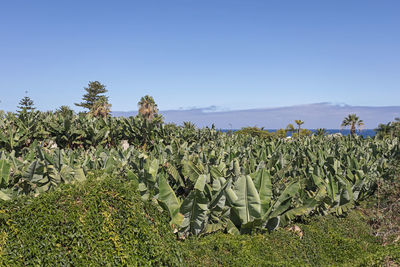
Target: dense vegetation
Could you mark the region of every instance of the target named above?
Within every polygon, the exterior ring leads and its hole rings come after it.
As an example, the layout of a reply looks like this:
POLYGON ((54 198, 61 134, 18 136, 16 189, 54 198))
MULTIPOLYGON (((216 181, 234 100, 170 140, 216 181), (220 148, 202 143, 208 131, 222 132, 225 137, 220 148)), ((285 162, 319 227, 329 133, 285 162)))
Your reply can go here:
MULTIPOLYGON (((281 138, 284 136, 264 134, 262 129, 249 128, 234 134, 221 133, 213 128, 197 129, 190 122, 181 127, 171 124, 163 124, 151 97, 141 99, 140 116, 127 118, 115 118, 103 113, 76 114, 67 108, 62 108, 54 113, 23 109, 18 113, 0 114, 0 198, 10 202, 3 205, 2 211, 10 210, 11 214, 5 213, 2 222, 2 238, 7 257, 3 260, 23 261, 26 253, 33 264, 40 264, 44 254, 33 248, 26 252, 20 242, 37 231, 33 223, 26 236, 19 236, 17 228, 27 226, 30 220, 38 222, 40 217, 23 219, 23 212, 32 213, 45 198, 57 206, 57 200, 64 197, 69 206, 73 204, 68 194, 83 194, 93 182, 92 198, 86 205, 96 204, 99 209, 116 208, 119 220, 117 229, 121 231, 132 231, 140 235, 138 241, 153 237, 140 236, 145 226, 137 230, 127 230, 136 219, 135 214, 127 214, 129 209, 145 209, 148 216, 158 216, 155 205, 167 216, 170 224, 169 239, 175 231, 179 240, 190 238, 185 244, 190 247, 191 242, 216 242, 214 234, 198 241, 193 237, 219 231, 235 234, 270 232, 294 222, 306 221, 314 217, 343 215, 379 190, 381 185, 390 183, 397 179, 400 156, 400 142, 398 137, 384 138, 364 138, 353 135, 341 137, 321 134, 316 135, 302 134, 302 121, 296 121, 298 135, 291 139, 281 138), (91 179, 82 185, 92 175, 113 177, 109 182, 118 188, 115 193, 103 193, 114 196, 123 195, 121 201, 104 199, 102 188, 108 188, 108 183, 98 183, 91 179), (62 184, 78 183, 76 186, 31 200, 21 196, 37 196, 43 192, 52 191, 62 184), (129 195, 134 204, 123 201, 129 195), (95 199, 97 189, 100 199, 95 199), (128 185, 127 192, 121 189, 128 185), (138 200, 138 194, 145 204, 138 200), (14 257, 9 253, 16 251, 14 257), (126 217, 128 221, 121 222, 126 217)), ((97 255, 98 262, 129 263, 138 263, 142 260, 166 264, 176 264, 175 260, 182 260, 178 254, 170 257, 165 256, 163 250, 152 243, 142 251, 118 254, 114 260, 109 254, 97 255), (150 251, 147 256, 142 256, 143 251, 150 251)), ((83 264, 88 262, 84 248, 90 247, 95 251, 94 244, 78 244, 80 239, 88 237, 86 233, 81 236, 66 238, 71 246, 56 242, 56 234, 48 236, 47 245, 61 244, 52 253, 69 263, 83 264)), ((72 226, 67 234, 82 231, 95 234, 100 228, 93 229, 73 220, 81 219, 78 215, 92 207, 78 205, 80 209, 73 210, 68 218, 44 205, 43 212, 49 212, 49 232, 64 231, 63 221, 72 226), (61 220, 54 225, 50 223, 52 215, 61 220)), ((129 250, 125 241, 117 242, 122 232, 113 237, 103 237, 114 241, 113 252, 129 250)), ((164 236, 169 228, 160 222, 156 228, 151 227, 145 231, 157 231, 156 236, 164 236)), ((89 227, 106 227, 104 212, 90 219, 99 223, 89 227)), ((369 260, 386 257, 387 249, 381 254, 376 254, 369 260)), ((230 262, 210 262, 210 264, 239 264, 237 260, 230 262)), ((293 263, 311 263, 308 257, 293 263)), ((195 252, 187 252, 195 258, 203 258, 195 252)), ((49 262, 59 260, 47 258, 49 262)), ((289 259, 281 257, 282 262, 289 259)))
POLYGON ((85 174, 94 170, 102 170, 111 175, 116 175, 137 181, 143 200, 156 199, 170 215, 172 223, 183 235, 207 233, 223 229, 232 233, 245 233, 264 228, 271 230, 284 225, 299 216, 333 213, 341 214, 375 191, 378 179, 389 179, 393 174, 389 166, 399 159, 400 147, 398 139, 377 140, 349 137, 314 136, 299 138, 294 140, 261 138, 238 134, 228 135, 212 129, 199 130, 189 125, 185 127, 166 126, 155 120, 150 121, 142 118, 98 118, 81 115, 45 114, 38 112, 25 112, 18 115, 9 114, 1 120, 2 153, 0 158, 2 197, 7 198, 17 194, 36 194, 50 190, 57 185, 85 179, 85 174))
POLYGON ((390 138, 400 137, 400 118, 395 118, 395 121, 393 122, 389 122, 386 124, 379 124, 377 130, 376 128, 377 134, 377 138, 381 139, 385 139, 390 138))
POLYGON ((363 215, 357 211, 352 211, 345 217, 329 216, 319 216, 297 224, 305 235, 301 238, 295 233, 282 228, 267 234, 240 235, 236 236, 218 233, 201 237, 193 236, 184 241, 177 241, 169 226, 166 214, 161 212, 155 203, 141 201, 136 183, 97 173, 89 175, 87 182, 61 186, 57 189, 36 198, 24 197, 1 203, 0 216, 0 266, 61 265, 85 266, 98 265, 163 265, 186 266, 211 266, 276 265, 295 266, 303 265, 321 266, 329 265, 360 266, 383 265, 389 263, 400 262, 400 248, 394 244, 382 246, 379 238, 372 236, 372 232, 363 215))
POLYGON ((64 266, 78 266, 101 265, 111 266, 130 265, 179 265, 180 251, 165 217, 157 209, 154 205, 142 201, 136 192, 138 187, 132 183, 125 183, 117 179, 107 179, 101 182, 89 177, 89 181, 78 186, 65 186, 58 190, 33 199, 21 198, 2 204, 0 212, 0 235, 1 249, 0 266, 16 265, 23 266, 29 265, 64 266))

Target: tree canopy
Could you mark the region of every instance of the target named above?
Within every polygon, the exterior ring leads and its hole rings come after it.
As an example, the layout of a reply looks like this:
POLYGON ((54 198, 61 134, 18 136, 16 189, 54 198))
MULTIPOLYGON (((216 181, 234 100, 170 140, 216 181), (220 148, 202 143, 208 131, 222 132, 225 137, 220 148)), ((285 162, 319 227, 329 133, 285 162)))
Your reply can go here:
POLYGON ((152 96, 146 95, 143 97, 142 97, 138 103, 139 110, 138 111, 144 118, 147 121, 151 122, 158 113, 158 110, 157 105, 154 100, 152 96))
POLYGON ((34 103, 32 99, 28 96, 26 96, 20 100, 18 108, 20 110, 17 112, 23 112, 23 111, 27 112, 35 110, 34 103))
POLYGON ((364 126, 364 124, 363 120, 359 120, 361 119, 355 114, 350 114, 346 117, 345 117, 341 125, 341 127, 351 126, 350 127, 350 131, 352 136, 356 135, 355 134, 356 126, 360 128, 363 126, 364 126))
POLYGON ((83 95, 82 100, 84 101, 80 103, 75 103, 76 106, 78 106, 89 109, 90 112, 99 100, 103 102, 104 104, 104 101, 108 102, 108 97, 103 94, 107 92, 108 92, 105 85, 102 84, 98 81, 90 81, 87 87, 83 87, 87 93, 83 95))

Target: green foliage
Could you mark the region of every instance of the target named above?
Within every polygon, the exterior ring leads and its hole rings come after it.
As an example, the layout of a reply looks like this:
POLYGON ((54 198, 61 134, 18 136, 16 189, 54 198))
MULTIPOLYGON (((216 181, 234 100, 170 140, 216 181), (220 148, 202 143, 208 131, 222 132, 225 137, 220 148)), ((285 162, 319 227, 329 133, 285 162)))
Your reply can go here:
POLYGON ((392 245, 384 247, 379 244, 378 239, 371 235, 371 230, 361 215, 357 212, 351 212, 348 217, 342 218, 331 216, 319 217, 315 218, 308 223, 297 224, 304 234, 302 238, 287 229, 281 229, 268 234, 262 234, 234 236, 218 233, 199 238, 193 237, 184 242, 188 255, 185 263, 190 266, 266 266, 371 266, 375 265, 382 266, 389 262, 400 263, 399 246, 392 245))
POLYGON ((68 106, 64 105, 60 107, 56 110, 55 114, 59 114, 64 117, 72 117, 74 115, 74 111, 68 106))
MULTIPOLYGON (((378 178, 385 179, 389 174, 387 166, 398 159, 400 148, 398 139, 384 141, 358 138, 323 136, 312 136, 292 140, 268 139, 238 134, 231 136, 209 129, 198 130, 185 127, 168 132, 161 126, 158 131, 148 132, 151 146, 137 150, 143 143, 133 143, 126 138, 132 146, 125 148, 118 145, 110 148, 108 144, 120 138, 114 131, 129 124, 130 120, 109 118, 99 120, 82 116, 78 118, 85 127, 92 126, 92 132, 79 141, 88 148, 84 149, 67 150, 34 142, 19 155, 5 150, 1 157, 10 167, 9 183, 3 185, 2 193, 7 197, 29 194, 36 195, 53 189, 60 184, 83 180, 87 172, 101 170, 111 175, 123 177, 128 175, 139 184, 139 190, 143 199, 157 201, 169 215, 174 226, 182 237, 193 234, 206 234, 220 229, 232 233, 246 233, 265 229, 270 230, 287 225, 293 220, 319 214, 335 213, 341 215, 375 192, 378 178)), ((134 123, 146 122, 139 116, 134 123)), ((72 139, 59 139, 67 142, 72 139)), ((72 128, 71 136, 76 133, 72 128)), ((62 121, 66 118, 57 117, 62 121)))
POLYGON ((10 174, 10 165, 6 160, 2 159, 0 161, 0 188, 5 188, 8 186, 10 174))
POLYGON ((383 139, 388 139, 398 137, 400 137, 400 118, 395 118, 395 121, 387 123, 388 124, 379 124, 377 129, 375 129, 376 133, 376 138, 383 139))
MULTIPOLYGON (((172 232, 166 214, 161 213, 158 207, 150 201, 143 202, 138 194, 137 182, 118 179, 114 176, 106 177, 104 171, 97 171, 90 175, 86 182, 62 186, 50 193, 43 194, 35 198, 19 198, 6 202, 0 201, 0 266, 61 265, 86 266, 97 265, 120 265, 217 266, 263 266, 267 265, 304 266, 368 266, 400 263, 400 248, 398 243, 382 246, 379 239, 373 235, 365 217, 358 211, 351 211, 347 216, 337 217, 332 215, 318 216, 296 223, 302 233, 302 237, 286 228, 282 228, 270 233, 246 235, 231 235, 220 232, 202 237, 193 236, 184 241, 178 241, 172 232)), ((194 189, 201 193, 206 187, 206 183, 199 182, 194 189)), ((196 224, 197 215, 188 223, 196 224)), ((264 180, 266 176, 262 173, 257 180, 264 180)), ((268 185, 268 181, 261 184, 268 185)))
POLYGON ((274 134, 275 137, 280 138, 285 138, 287 137, 287 133, 288 131, 284 129, 278 129, 274 134))
POLYGON ((0 208, 0 266, 19 265, 86 266, 97 265, 112 266, 126 265, 130 266, 139 265, 179 265, 181 257, 179 246, 167 222, 167 218, 160 213, 154 204, 142 202, 137 193, 137 188, 133 182, 122 182, 116 179, 107 178, 103 181, 91 179, 86 183, 73 186, 63 186, 59 190, 32 199, 22 198, 7 202, 2 202, 0 208))
POLYGON ((325 128, 318 128, 316 131, 316 135, 319 136, 323 136, 327 134, 327 132, 325 128))
POLYGON ((257 128, 246 128, 234 135, 223 134, 213 128, 197 129, 187 122, 183 127, 166 127, 162 124, 156 125, 157 120, 148 121, 142 116, 127 118, 97 118, 81 115, 64 116, 60 114, 32 112, 23 119, 11 114, 3 116, 0 126, 4 131, 0 132, 0 159, 9 175, 2 175, 1 198, 6 199, 21 195, 36 195, 55 189, 58 185, 83 180, 88 172, 99 171, 118 177, 129 177, 138 183, 138 189, 143 199, 157 202, 169 214, 171 225, 178 230, 181 238, 195 234, 201 235, 221 230, 234 234, 270 230, 285 226, 297 219, 332 213, 341 215, 375 192, 379 178, 384 180, 391 175, 389 166, 399 159, 400 144, 397 138, 386 140, 325 136, 309 136, 309 130, 301 129, 300 133, 308 136, 291 139, 265 138, 268 132, 257 128))
POLYGON ((245 127, 235 132, 234 133, 234 134, 239 135, 249 135, 253 137, 266 138, 267 138, 271 137, 271 133, 268 132, 268 131, 261 128, 255 127, 245 127))
POLYGON ((294 126, 292 125, 294 124, 289 124, 287 125, 285 130, 287 131, 285 132, 289 132, 293 133, 295 130, 294 126))
POLYGON ((84 147, 82 148, 97 147, 98 145, 117 146, 124 140, 127 140, 130 144, 141 145, 147 144, 147 148, 152 147, 151 141, 159 138, 170 139, 174 129, 166 127, 165 131, 163 126, 158 118, 149 123, 139 116, 134 118, 118 118, 107 116, 107 111, 103 112, 102 107, 93 114, 100 117, 88 116, 85 114, 75 114, 67 106, 62 109, 58 110, 54 113, 47 113, 36 111, 22 113, 18 116, 13 113, 8 113, 0 117, 0 149, 5 149, 9 151, 15 150, 17 155, 36 141, 48 143, 54 142, 60 148, 66 149, 84 147))
POLYGON ((148 122, 152 122, 154 118, 158 116, 158 110, 157 105, 154 100, 152 96, 147 95, 143 97, 142 97, 138 103, 139 111, 138 109, 138 114, 139 114, 148 122))
MULTIPOLYGON (((76 104, 90 109, 89 114, 76 114, 65 105, 54 113, 24 109, 18 114, 0 113, 0 199, 8 202, 0 202, 0 265, 76 265, 82 266, 95 264, 126 265, 172 265, 185 264, 182 260, 189 257, 194 260, 186 264, 235 265, 251 264, 336 265, 368 265, 399 261, 399 247, 395 241, 382 248, 357 216, 344 221, 331 215, 344 216, 354 208, 377 191, 379 212, 381 203, 379 196, 399 170, 400 142, 394 133, 399 123, 387 124, 377 138, 334 137, 319 129, 318 135, 311 135, 311 131, 300 128, 304 121, 296 120, 298 131, 291 125, 274 133, 255 127, 244 128, 234 134, 224 134, 212 128, 198 129, 191 123, 185 121, 184 126, 164 125, 153 98, 145 95, 139 103, 139 116, 127 118, 115 118, 108 116, 110 109, 103 84, 95 82, 89 84, 83 103, 76 104), (292 222, 303 222, 300 226, 305 235, 302 240, 285 230, 292 222), (254 236, 230 236, 218 234, 219 240, 213 239, 212 232, 225 232, 233 235, 250 234, 254 236), (174 241, 173 230, 179 239, 190 239, 185 244, 174 241), (114 177, 103 181, 95 181, 94 177, 114 177), (286 139, 287 132, 301 138, 286 139), (201 246, 195 250, 186 250, 192 246, 201 246), (207 236, 202 240, 191 236, 207 236), (259 235, 268 231, 272 235, 259 235)), ((363 122, 352 113, 343 123, 354 128, 363 122)), ((397 197, 385 202, 385 211, 389 214, 396 209, 397 197)), ((389 232, 399 229, 390 225, 389 232)))
POLYGON ((341 125, 341 127, 351 126, 350 127, 350 131, 352 136, 355 136, 356 127, 362 128, 360 127, 364 126, 364 124, 363 120, 359 120, 361 119, 355 114, 350 114, 346 117, 345 117, 341 125))
POLYGON ((18 151, 25 147, 29 146, 31 144, 36 140, 44 140, 49 133, 45 129, 44 125, 40 123, 42 118, 46 118, 47 114, 36 111, 26 112, 28 111, 23 111, 17 115, 18 114, 13 113, 8 113, 4 116, 0 118, 0 149, 5 149, 9 151, 15 150, 18 151))
POLYGON ((103 94, 107 92, 106 86, 97 81, 93 81, 95 82, 90 82, 88 83, 88 87, 84 87, 84 88, 87 93, 83 95, 82 100, 84 101, 80 103, 75 103, 76 106, 79 106, 87 109, 91 112, 95 106, 99 101, 106 102, 108 103, 108 97, 104 96, 103 94))
POLYGON ((295 120, 295 122, 298 126, 297 134, 300 135, 301 125, 304 124, 304 121, 300 120, 295 120))
POLYGON ((26 96, 20 100, 18 108, 18 110, 19 108, 18 113, 20 113, 30 112, 36 109, 34 107, 34 103, 33 101, 30 97, 26 96))
POLYGON ((136 118, 142 122, 142 127, 141 127, 143 139, 141 148, 145 150, 148 149, 149 144, 150 140, 154 139, 154 133, 161 130, 161 126, 163 122, 163 117, 158 114, 158 110, 157 105, 152 96, 147 95, 142 97, 138 103, 139 111, 138 109, 138 114, 136 118))
POLYGON ((105 118, 110 115, 111 109, 111 104, 108 103, 108 101, 107 97, 103 96, 100 96, 98 100, 94 103, 89 113, 95 117, 100 117, 104 119, 105 118))
MULTIPOLYGON (((400 176, 394 174, 390 180, 379 181, 377 191, 375 195, 367 201, 362 203, 361 209, 368 217, 368 222, 372 227, 374 235, 380 238, 382 243, 386 245, 396 244, 400 247, 400 204, 399 198, 400 194, 400 176)), ((400 163, 398 162, 396 167, 397 169, 397 174, 399 173, 400 163)), ((398 252, 400 255, 400 248, 398 252)))
POLYGON ((294 138, 296 138, 300 136, 301 137, 310 136, 312 134, 311 130, 305 129, 300 129, 299 132, 293 133, 292 136, 294 138))

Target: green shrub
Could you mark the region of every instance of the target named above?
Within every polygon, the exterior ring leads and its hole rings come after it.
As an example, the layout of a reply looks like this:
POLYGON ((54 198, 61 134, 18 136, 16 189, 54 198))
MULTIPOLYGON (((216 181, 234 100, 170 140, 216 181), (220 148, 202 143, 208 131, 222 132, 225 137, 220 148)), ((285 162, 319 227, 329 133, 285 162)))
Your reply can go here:
POLYGON ((249 135, 253 137, 268 138, 272 136, 272 134, 262 128, 254 127, 245 127, 233 133, 236 134, 245 135, 249 135))
POLYGON ((394 246, 385 247, 381 246, 378 240, 370 234, 371 230, 359 212, 354 211, 344 218, 339 218, 331 215, 315 218, 308 223, 298 224, 304 234, 302 240, 296 234, 285 229, 280 229, 269 234, 261 234, 233 236, 221 233, 210 235, 202 238, 194 237, 185 242, 187 254, 189 253, 187 265, 234 266, 319 266, 360 266, 383 265, 389 261, 400 263, 400 246, 394 246))
POLYGON ((0 206, 0 266, 19 265, 69 265, 78 266, 101 265, 115 266, 120 265, 174 265, 179 264, 180 254, 179 247, 168 223, 168 219, 160 214, 156 206, 141 201, 135 185, 129 182, 120 182, 116 179, 112 180, 96 181, 92 179, 85 184, 62 186, 57 191, 43 194, 36 198, 22 198, 9 202, 2 202, 0 206))

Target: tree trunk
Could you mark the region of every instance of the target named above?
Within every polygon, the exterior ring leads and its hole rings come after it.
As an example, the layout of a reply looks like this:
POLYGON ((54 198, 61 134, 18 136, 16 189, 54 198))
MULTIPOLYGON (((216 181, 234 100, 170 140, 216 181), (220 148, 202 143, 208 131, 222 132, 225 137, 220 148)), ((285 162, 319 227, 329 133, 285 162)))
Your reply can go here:
POLYGON ((355 136, 355 126, 353 123, 351 126, 350 132, 351 130, 351 135, 354 136, 355 136))

